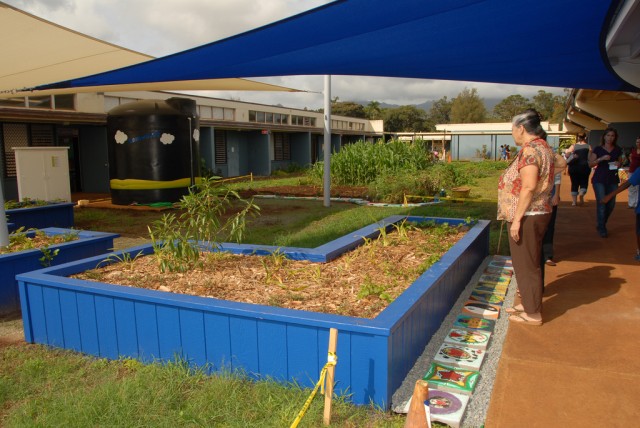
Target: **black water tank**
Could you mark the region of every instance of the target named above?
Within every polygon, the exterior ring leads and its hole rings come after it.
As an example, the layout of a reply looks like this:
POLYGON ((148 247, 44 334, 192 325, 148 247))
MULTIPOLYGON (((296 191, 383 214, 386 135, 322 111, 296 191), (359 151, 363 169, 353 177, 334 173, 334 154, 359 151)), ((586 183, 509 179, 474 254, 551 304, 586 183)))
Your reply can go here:
POLYGON ((157 100, 144 100, 121 105, 109 110, 107 120, 110 184, 112 203, 120 205, 129 205, 133 203, 148 204, 162 202, 176 202, 200 176, 199 136, 199 124, 195 101, 182 98, 171 98, 165 101, 157 100))

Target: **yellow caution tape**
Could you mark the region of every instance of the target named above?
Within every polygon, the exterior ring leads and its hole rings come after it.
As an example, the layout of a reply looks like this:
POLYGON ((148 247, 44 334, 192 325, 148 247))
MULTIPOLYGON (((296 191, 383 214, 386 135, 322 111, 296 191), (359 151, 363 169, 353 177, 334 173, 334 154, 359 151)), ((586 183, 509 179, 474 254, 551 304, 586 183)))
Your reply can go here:
POLYGON ((319 388, 321 389, 321 394, 324 394, 324 383, 326 375, 328 368, 337 364, 337 354, 330 352, 328 354, 327 362, 321 371, 319 380, 316 384, 313 390, 308 398, 304 404, 303 407, 289 428, 296 428, 302 419, 309 407, 319 388))
POLYGON ((223 183, 221 182, 226 182, 240 180, 247 178, 249 178, 252 183, 253 181, 253 174, 251 173, 248 175, 240 176, 236 176, 228 178, 222 179, 224 178, 217 179, 216 182, 223 183))

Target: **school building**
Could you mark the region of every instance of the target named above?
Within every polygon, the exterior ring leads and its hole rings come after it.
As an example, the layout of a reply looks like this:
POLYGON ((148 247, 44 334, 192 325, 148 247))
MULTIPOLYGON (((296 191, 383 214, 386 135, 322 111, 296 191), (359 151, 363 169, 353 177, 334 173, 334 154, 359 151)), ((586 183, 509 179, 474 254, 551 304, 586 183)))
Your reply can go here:
MULTIPOLYGON (((166 92, 131 92, 83 93, 72 95, 50 95, 34 97, 29 96, 0 99, 0 173, 3 179, 5 199, 18 199, 15 161, 13 148, 20 147, 57 146, 68 147, 71 192, 109 193, 109 163, 107 133, 107 113, 116 106, 141 100, 164 100, 175 97, 192 99, 196 102, 199 119, 201 165, 224 177, 252 174, 266 177, 278 169, 286 169, 292 165, 305 166, 323 159, 323 114, 319 112, 166 92)), ((360 140, 372 142, 383 137, 383 122, 332 115, 331 151, 339 151, 342 146, 360 140)))

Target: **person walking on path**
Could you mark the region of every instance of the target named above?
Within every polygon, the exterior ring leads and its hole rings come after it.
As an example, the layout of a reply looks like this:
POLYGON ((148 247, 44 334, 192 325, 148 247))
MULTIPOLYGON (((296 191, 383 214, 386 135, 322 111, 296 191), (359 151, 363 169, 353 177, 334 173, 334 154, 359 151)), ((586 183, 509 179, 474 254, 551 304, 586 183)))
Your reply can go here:
MULTIPOLYGON (((635 148, 632 148, 629 158, 630 158, 629 171, 628 170, 630 177, 640 166, 640 136, 638 136, 635 142, 635 148)), ((636 185, 630 185, 629 188, 628 200, 628 204, 630 208, 636 208, 638 205, 638 195, 640 188, 640 186, 636 185)))
POLYGON ((542 325, 542 296, 543 292, 542 267, 542 241, 551 217, 550 193, 553 187, 554 165, 554 156, 553 151, 546 142, 546 133, 542 128, 540 114, 532 108, 516 116, 512 122, 512 135, 516 145, 521 147, 513 161, 501 175, 498 185, 498 220, 506 220, 508 227, 509 246, 522 303, 506 310, 510 314, 509 321, 531 325, 542 325))
MULTIPOLYGON (((552 209, 550 221, 544 236, 542 244, 542 261, 549 266, 556 266, 556 262, 554 260, 554 248, 553 244, 555 229, 555 225, 560 197, 560 193, 562 173, 565 169, 567 164, 563 156, 557 153, 554 156, 554 185, 551 194, 551 203, 552 209)), ((544 265, 542 268, 542 272, 543 284, 544 282, 544 265)))
POLYGON ((596 168, 592 178, 592 184, 594 191, 596 200, 597 220, 597 231, 602 238, 606 238, 608 234, 606 226, 608 220, 615 206, 615 197, 611 199, 605 204, 601 203, 605 195, 615 191, 619 184, 618 170, 621 164, 622 156, 622 151, 617 144, 618 132, 613 128, 607 128, 603 133, 601 145, 593 149, 589 156, 589 165, 596 168))
MULTIPOLYGON (((601 203, 606 204, 617 195, 628 188, 637 187, 640 185, 640 168, 637 168, 627 181, 611 193, 604 196, 601 203)), ((637 243, 637 247, 636 251, 635 260, 640 262, 640 205, 637 205, 635 209, 636 219, 636 225, 635 230, 637 243)))
POLYGON ((580 205, 584 205, 584 197, 587 191, 589 178, 591 171, 589 164, 589 156, 591 152, 591 148, 587 142, 585 133, 578 133, 576 139, 576 143, 571 146, 567 151, 567 156, 568 171, 571 181, 571 186, 572 206, 580 205))

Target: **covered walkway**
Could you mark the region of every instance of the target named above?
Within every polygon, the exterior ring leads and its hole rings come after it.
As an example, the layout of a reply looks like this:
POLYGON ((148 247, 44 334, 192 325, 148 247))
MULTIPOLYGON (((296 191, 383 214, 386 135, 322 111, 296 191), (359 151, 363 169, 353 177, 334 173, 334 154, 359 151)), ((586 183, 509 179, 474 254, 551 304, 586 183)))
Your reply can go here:
POLYGON ((555 233, 555 256, 558 266, 546 268, 543 326, 537 327, 510 324, 499 365, 485 427, 595 427, 599 426, 630 427, 640 425, 640 328, 640 264, 633 259, 636 249, 634 210, 628 208, 626 191, 618 196, 616 207, 608 223, 609 238, 600 238, 596 232, 595 200, 590 187, 583 207, 571 207, 569 176, 563 175, 561 198, 555 233))

